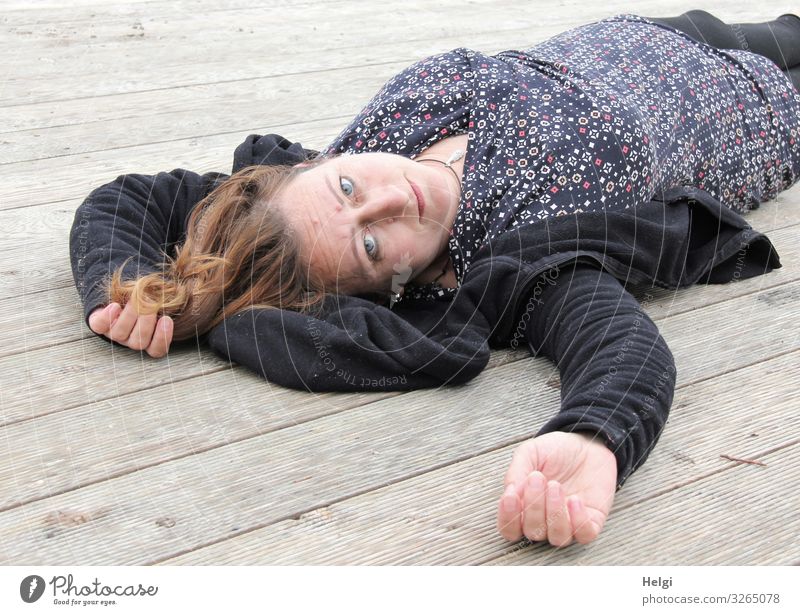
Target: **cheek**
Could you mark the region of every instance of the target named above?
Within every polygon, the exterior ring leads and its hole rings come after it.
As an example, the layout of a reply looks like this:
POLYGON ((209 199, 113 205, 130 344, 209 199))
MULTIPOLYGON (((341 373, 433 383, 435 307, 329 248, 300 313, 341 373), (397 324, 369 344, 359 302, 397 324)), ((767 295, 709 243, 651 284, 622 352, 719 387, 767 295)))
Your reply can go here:
POLYGON ((417 261, 426 254, 431 248, 431 239, 423 237, 418 233, 407 231, 397 238, 396 248, 393 252, 393 256, 399 261, 404 259, 408 260, 417 261))

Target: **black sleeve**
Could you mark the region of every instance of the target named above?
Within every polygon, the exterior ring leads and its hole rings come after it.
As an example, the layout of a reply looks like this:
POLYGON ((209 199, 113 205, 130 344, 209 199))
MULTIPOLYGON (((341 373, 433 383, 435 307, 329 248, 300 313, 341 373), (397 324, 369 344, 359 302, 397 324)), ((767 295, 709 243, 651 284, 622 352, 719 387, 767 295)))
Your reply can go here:
POLYGON ((658 329, 636 300, 614 276, 591 265, 574 265, 560 269, 559 275, 542 278, 530 294, 519 322, 532 353, 547 356, 558 365, 561 382, 561 409, 536 435, 557 431, 572 432, 583 431, 597 434, 616 456, 618 469, 617 488, 644 462, 660 436, 672 403, 676 378, 674 358, 658 329))
POLYGON ((155 175, 126 174, 93 190, 76 211, 70 234, 70 257, 73 277, 82 302, 86 325, 91 311, 106 304, 104 282, 127 258, 132 257, 123 271, 123 279, 132 279, 156 270, 165 253, 172 255, 170 250, 185 239, 186 223, 193 207, 213 189, 215 181, 225 179, 226 175, 213 172, 201 175, 181 168, 155 175))
POLYGON ((490 354, 486 321, 469 301, 458 302, 462 309, 474 311, 470 326, 460 326, 461 316, 448 309, 449 302, 430 302, 422 318, 416 313, 413 325, 401 315, 401 310, 393 311, 357 296, 331 295, 326 300, 325 308, 318 318, 292 311, 275 309, 250 309, 227 318, 209 333, 209 346, 219 355, 251 369, 267 380, 286 387, 310 391, 387 391, 412 390, 466 382, 480 373, 488 362, 490 354))

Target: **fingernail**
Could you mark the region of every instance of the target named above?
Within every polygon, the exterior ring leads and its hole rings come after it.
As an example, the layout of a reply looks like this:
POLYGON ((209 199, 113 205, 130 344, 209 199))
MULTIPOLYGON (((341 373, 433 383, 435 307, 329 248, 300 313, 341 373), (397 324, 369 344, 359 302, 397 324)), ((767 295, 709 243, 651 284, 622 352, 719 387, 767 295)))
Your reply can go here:
POLYGON ((536 489, 539 489, 543 487, 543 480, 542 475, 538 471, 534 471, 529 474, 528 479, 531 486, 536 489))
POLYGON ((570 504, 573 509, 577 512, 577 511, 581 511, 583 507, 582 502, 579 497, 575 496, 574 496, 570 498, 569 497, 570 504))

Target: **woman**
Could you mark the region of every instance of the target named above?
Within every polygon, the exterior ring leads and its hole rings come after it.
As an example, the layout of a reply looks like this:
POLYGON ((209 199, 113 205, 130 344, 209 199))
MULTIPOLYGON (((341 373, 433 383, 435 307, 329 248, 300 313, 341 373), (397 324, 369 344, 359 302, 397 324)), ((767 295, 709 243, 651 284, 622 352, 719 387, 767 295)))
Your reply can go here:
MULTIPOLYGON (((507 244, 516 236, 572 214, 589 230, 678 186, 691 186, 734 212, 745 212, 794 184, 800 175, 800 94, 796 80, 800 59, 800 18, 787 14, 770 23, 727 25, 699 10, 676 17, 655 20, 626 14, 571 30, 529 49, 488 56, 464 47, 422 60, 391 79, 320 156, 296 146, 267 152, 268 166, 247 166, 228 178, 212 173, 201 176, 180 170, 154 177, 128 175, 96 190, 78 210, 71 240, 75 279, 82 296, 88 325, 97 335, 157 357, 165 354, 172 340, 190 339, 211 331, 212 348, 266 375, 262 356, 232 348, 228 337, 250 308, 279 307, 282 331, 330 320, 296 320, 338 295, 399 302, 398 310, 435 312, 443 303, 482 319, 479 330, 447 337, 460 344, 471 335, 484 339, 505 301, 475 293, 475 279, 509 277, 499 269, 477 266, 478 255, 507 244), (159 271, 164 246, 178 250, 159 271), (113 261, 115 276, 108 282, 102 275, 113 261), (129 258, 139 255, 138 268, 128 270, 129 258)), ((498 528, 507 539, 547 540, 557 546, 594 540, 602 529, 617 488, 644 460, 660 434, 672 398, 674 363, 654 324, 643 314, 623 348, 626 358, 609 382, 586 377, 592 348, 596 366, 612 359, 611 328, 570 350, 579 333, 572 324, 585 320, 583 297, 591 297, 593 322, 620 324, 619 305, 633 313, 638 306, 615 279, 584 264, 574 263, 567 273, 532 296, 536 313, 524 335, 530 347, 565 362, 563 404, 572 403, 515 453, 498 510, 498 528), (556 323, 550 336, 543 323, 556 323)), ((394 321, 388 332, 367 326, 367 342, 384 335, 405 340, 401 323, 394 321)), ((363 376, 385 355, 353 352, 363 376)), ((279 327, 256 327, 253 319, 241 340, 268 335, 279 327)), ((308 365, 322 357, 314 332, 308 350, 308 365)), ((329 337, 337 349, 354 340, 329 337)), ((343 308, 334 316, 344 323, 352 314, 343 308)), ((350 375, 339 367, 336 376, 349 384, 350 375)), ((416 351, 431 340, 412 339, 416 351)), ((277 340, 268 341, 270 352, 279 352, 277 340)), ((359 305, 358 319, 373 317, 359 305)), ((327 376, 315 370, 313 385, 327 376)), ((431 363, 445 351, 437 345, 431 363)), ((290 362, 273 360, 275 370, 290 362)))

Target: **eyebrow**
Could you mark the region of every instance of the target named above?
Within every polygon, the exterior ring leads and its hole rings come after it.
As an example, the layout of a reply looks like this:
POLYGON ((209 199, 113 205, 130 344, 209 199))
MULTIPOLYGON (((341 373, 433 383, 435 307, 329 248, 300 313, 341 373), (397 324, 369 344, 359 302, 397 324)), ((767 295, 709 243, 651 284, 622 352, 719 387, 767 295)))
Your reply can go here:
MULTIPOLYGON (((366 273, 367 270, 364 263, 366 256, 362 257, 360 252, 357 247, 358 241, 350 241, 356 261, 362 267, 362 274, 366 273)), ((342 195, 336 191, 330 180, 330 174, 325 174, 324 179, 326 183, 337 202, 344 204, 342 195)), ((371 279, 371 276, 367 275, 367 279, 371 279)))

